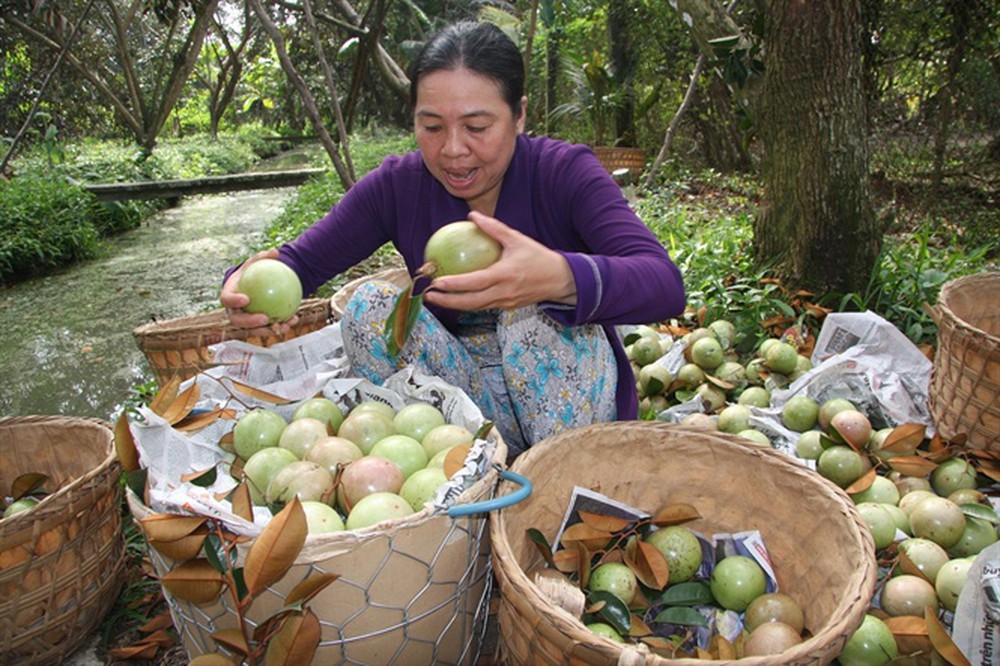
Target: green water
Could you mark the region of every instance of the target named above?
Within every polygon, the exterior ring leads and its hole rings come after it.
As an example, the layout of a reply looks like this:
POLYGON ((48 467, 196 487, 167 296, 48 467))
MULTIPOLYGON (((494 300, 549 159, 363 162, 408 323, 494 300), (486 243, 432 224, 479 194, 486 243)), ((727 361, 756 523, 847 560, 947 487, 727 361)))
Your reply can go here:
POLYGON ((0 416, 47 415, 83 416, 114 420, 134 385, 153 378, 133 338, 132 329, 147 322, 198 313, 218 307, 218 292, 224 271, 281 210, 294 188, 187 197, 177 207, 157 213, 139 228, 111 239, 102 258, 75 265, 57 274, 0 290, 0 416))

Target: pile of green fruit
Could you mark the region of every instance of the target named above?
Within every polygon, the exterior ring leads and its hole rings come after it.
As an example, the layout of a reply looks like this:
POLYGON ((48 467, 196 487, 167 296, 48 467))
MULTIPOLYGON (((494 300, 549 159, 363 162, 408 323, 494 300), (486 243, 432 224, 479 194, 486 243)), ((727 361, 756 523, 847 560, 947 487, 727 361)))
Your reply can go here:
POLYGON ((462 426, 448 423, 440 410, 428 403, 414 402, 396 410, 384 402, 366 400, 345 413, 336 403, 322 396, 303 401, 288 421, 277 412, 260 406, 242 414, 232 431, 232 450, 236 457, 230 471, 237 481, 246 481, 252 503, 277 511, 296 496, 303 505, 310 534, 359 529, 421 511, 447 480, 446 461, 460 467, 474 440, 474 434, 462 426))

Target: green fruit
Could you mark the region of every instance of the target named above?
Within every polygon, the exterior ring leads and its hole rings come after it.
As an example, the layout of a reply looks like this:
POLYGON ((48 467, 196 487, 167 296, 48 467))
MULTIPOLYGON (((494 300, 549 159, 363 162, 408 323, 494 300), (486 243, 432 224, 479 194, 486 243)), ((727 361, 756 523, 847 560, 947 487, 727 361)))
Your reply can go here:
POLYGON ((738 399, 738 404, 762 408, 766 408, 770 406, 770 402, 771 396, 768 390, 759 386, 752 386, 745 389, 740 395, 738 399))
POLYGON ((642 337, 632 344, 632 353, 631 357, 640 368, 651 364, 662 356, 662 349, 658 340, 646 337, 642 337))
POLYGON ((246 264, 241 270, 237 290, 249 297, 250 301, 244 309, 248 312, 266 314, 272 322, 287 320, 295 314, 302 299, 302 288, 297 274, 287 265, 275 259, 261 259, 246 264))
POLYGON ((19 513, 30 510, 38 504, 39 500, 32 496, 31 496, 21 498, 10 503, 5 509, 2 515, 3 518, 8 518, 19 513))
POLYGON ((967 519, 960 507, 946 498, 932 496, 924 499, 914 506, 909 515, 911 528, 914 536, 928 539, 937 543, 947 550, 957 544, 965 531, 967 519))
POLYGON ((499 243, 484 232, 472 221, 459 221, 445 225, 433 233, 425 247, 425 261, 434 263, 434 276, 457 275, 483 269, 495 263, 500 257, 502 249, 499 243))
POLYGON ((977 485, 977 473, 975 467, 967 461, 961 458, 951 458, 940 463, 932 472, 930 476, 930 482, 935 492, 943 497, 947 497, 957 490, 962 489, 975 489, 977 485))
POLYGON ((405 517, 414 514, 413 509, 409 503, 397 494, 386 492, 376 492, 363 497, 354 505, 349 514, 346 523, 347 530, 356 530, 371 526, 384 521, 405 517))
POLYGON ((908 561, 900 561, 900 571, 905 574, 918 575, 923 574, 929 581, 935 581, 939 571, 950 559, 947 553, 942 547, 930 540, 917 537, 911 537, 900 542, 898 547, 900 552, 905 554, 908 561))
POLYGON ((383 438, 376 442, 369 451, 369 455, 384 458, 393 462, 399 466, 405 480, 417 471, 425 468, 428 462, 428 457, 421 443, 415 439, 406 435, 394 434, 383 438))
POLYGON ((595 634, 602 637, 607 638, 616 642, 623 643, 624 640, 617 630, 615 630, 610 624, 599 622, 585 624, 586 628, 595 634))
POLYGON ((280 437, 287 424, 284 418, 276 412, 262 408, 253 408, 240 417, 233 429, 233 443, 235 451, 245 462, 255 453, 267 447, 278 446, 280 437))
POLYGON ((798 362, 798 353, 796 348, 792 345, 788 343, 780 341, 769 346, 763 358, 766 367, 777 373, 788 375, 794 371, 798 362))
POLYGON ((344 521, 336 510, 327 503, 309 500, 301 503, 306 520, 308 533, 312 535, 345 531, 344 521))
POLYGON ((669 583, 674 584, 690 580, 698 571, 702 562, 702 551, 700 542, 695 534, 688 528, 676 525, 661 528, 653 532, 646 538, 646 542, 653 546, 662 553, 668 564, 669 576, 669 583))
POLYGON ((716 565, 710 577, 710 589, 717 602, 725 609, 739 612, 744 611, 753 600, 766 592, 766 575, 758 563, 749 557, 738 555, 731 555, 720 560, 716 565))
POLYGON ((291 417, 293 421, 303 418, 314 418, 321 421, 326 424, 329 430, 330 434, 336 434, 339 427, 343 420, 344 416, 342 411, 338 405, 329 399, 321 397, 316 397, 305 400, 294 412, 291 417))
POLYGON ((812 429, 816 426, 819 410, 819 406, 813 398, 805 395, 791 397, 782 407, 781 418, 784 425, 791 430, 801 433, 812 429))
POLYGON ((965 528, 958 541, 948 549, 949 555, 954 558, 973 556, 977 555, 986 547, 997 541, 997 534, 992 524, 985 520, 969 516, 966 516, 965 528))
POLYGON ((731 349, 734 345, 737 334, 737 330, 734 324, 727 320, 720 319, 712 322, 706 327, 713 332, 723 348, 725 350, 731 349))
POLYGON ((863 475, 864 469, 860 454, 849 447, 844 445, 835 445, 824 450, 817 461, 817 470, 820 475, 842 488, 846 488, 863 475))
POLYGON ((719 431, 735 434, 750 428, 749 417, 750 419, 750 412, 748 408, 744 406, 736 404, 727 406, 719 413, 717 425, 719 431))
POLYGON ((796 444, 796 455, 801 458, 812 460, 818 460, 824 449, 821 442, 822 433, 817 430, 809 430, 800 434, 796 444))
POLYGON ((447 478, 441 468, 433 467, 428 467, 416 471, 407 478, 399 492, 400 496, 408 502, 416 513, 423 509, 426 502, 433 500, 439 487, 446 482, 447 478))
POLYGON ((819 425, 824 431, 828 431, 831 419, 836 414, 842 411, 852 410, 857 412, 857 408, 849 400, 842 398, 830 398, 822 403, 820 407, 818 418, 819 425))
POLYGON ((770 446, 771 444, 770 439, 762 432, 753 428, 749 428, 736 433, 739 436, 765 446, 770 446))
POLYGON ((860 627, 850 636, 838 658, 839 663, 843 666, 880 666, 888 663, 899 656, 899 650, 894 636, 886 624, 880 619, 870 614, 866 614, 860 627))
POLYGON ((974 562, 975 557, 965 557, 948 560, 939 570, 934 583, 936 593, 942 605, 951 612, 955 611, 960 593, 968 580, 970 571, 974 562))
POLYGON ((724 355, 723 350, 719 342, 713 337, 706 337, 698 340, 691 345, 691 361, 704 370, 708 371, 713 370, 719 366, 724 360, 724 355))
POLYGON ((894 540, 896 528, 893 518, 881 503, 870 502, 862 502, 856 507, 860 516, 868 526, 871 533, 877 550, 886 549, 894 540))
POLYGON ((631 604, 638 591, 638 582, 635 575, 627 565, 619 562, 606 562, 597 566, 591 573, 589 584, 590 592, 608 592, 619 598, 627 605, 631 604))
POLYGON ((863 491, 852 495, 852 500, 857 504, 864 502, 873 502, 892 505, 898 505, 900 498, 899 490, 888 478, 881 476, 876 476, 871 486, 863 491))
POLYGON ((404 406, 393 416, 393 423, 396 433, 408 436, 420 442, 429 431, 438 426, 446 424, 446 420, 442 412, 436 407, 430 404, 418 402, 404 406))
POLYGON ((298 460, 294 453, 284 448, 278 447, 267 447, 256 452, 245 462, 243 470, 252 502, 256 505, 262 505, 266 503, 265 494, 271 480, 280 469, 298 460))
POLYGON ((685 385, 692 388, 699 386, 705 381, 705 373, 701 367, 694 363, 688 363, 681 366, 677 373, 677 380, 681 382, 685 385))

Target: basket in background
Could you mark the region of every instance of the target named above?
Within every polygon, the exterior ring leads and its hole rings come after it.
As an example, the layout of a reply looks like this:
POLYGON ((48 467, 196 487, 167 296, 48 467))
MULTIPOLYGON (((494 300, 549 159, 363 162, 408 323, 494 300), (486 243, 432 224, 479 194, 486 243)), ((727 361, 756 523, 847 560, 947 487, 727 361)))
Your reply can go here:
POLYGON ((939 433, 946 438, 964 434, 968 436, 967 443, 971 448, 1000 451, 1000 272, 987 272, 951 280, 942 287, 936 305, 928 309, 938 328, 938 347, 934 358, 929 396, 929 407, 939 433))
POLYGON ((0 417, 0 489, 7 494, 14 479, 25 473, 42 473, 49 478, 43 487, 51 493, 31 509, 0 520, 0 663, 24 666, 57 664, 82 646, 113 605, 124 578, 125 552, 122 530, 120 468, 115 455, 111 425, 100 420, 57 416, 0 417))
POLYGON ((312 298, 303 300, 297 312, 298 321, 287 333, 263 336, 251 335, 249 330, 232 326, 224 309, 214 310, 210 312, 144 324, 133 330, 133 335, 137 345, 144 354, 160 385, 175 377, 186 379, 212 366, 213 360, 209 346, 227 340, 238 340, 264 347, 268 347, 323 328, 331 322, 330 300, 326 299, 312 298))
MULTIPOLYGON (((544 562, 526 530, 536 528, 551 541, 560 526, 574 486, 580 485, 652 514, 672 502, 693 504, 703 518, 686 524, 703 534, 760 530, 782 591, 793 597, 804 611, 805 625, 812 637, 776 656, 741 658, 739 666, 829 664, 863 620, 871 602, 877 571, 874 545, 868 528, 843 490, 784 454, 733 435, 653 422, 614 422, 565 431, 539 442, 515 460, 510 470, 538 482, 530 499, 492 514, 490 522, 493 563, 500 589, 499 616, 501 662, 511 664, 689 664, 705 664, 703 660, 662 658, 642 646, 614 642, 588 631, 580 619, 547 601, 530 577, 544 562)), ((501 493, 511 484, 503 483, 501 493)))
POLYGON ((365 283, 376 280, 386 281, 402 288, 407 286, 410 281, 410 276, 406 268, 400 267, 384 270, 357 278, 347 283, 334 294, 331 300, 332 317, 339 320, 343 316, 347 303, 359 286, 365 283))
POLYGON ((593 150, 598 159, 608 172, 612 173, 620 169, 628 169, 634 180, 643 170, 645 166, 645 152, 642 148, 597 146, 593 150))

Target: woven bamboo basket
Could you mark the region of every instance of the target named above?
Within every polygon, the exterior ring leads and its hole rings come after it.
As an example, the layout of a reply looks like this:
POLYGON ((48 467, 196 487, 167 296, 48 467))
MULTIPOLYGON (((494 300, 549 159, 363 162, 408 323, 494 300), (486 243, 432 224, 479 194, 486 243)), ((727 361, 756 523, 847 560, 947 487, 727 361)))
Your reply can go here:
POLYGON ((347 283, 334 294, 331 301, 332 316, 338 320, 343 316, 347 303, 360 285, 375 280, 383 280, 403 288, 410 282, 410 275, 405 267, 387 269, 370 275, 362 276, 347 283))
POLYGON ((938 328, 938 346, 934 359, 929 397, 929 407, 939 433, 948 438, 963 434, 968 436, 967 444, 972 448, 1000 451, 1000 272, 988 272, 955 279, 945 284, 941 289, 936 306, 928 308, 938 328))
MULTIPOLYGON (((877 570, 872 536, 847 495, 839 488, 783 454, 732 435, 652 422, 615 422, 566 431, 538 443, 515 460, 510 470, 535 481, 535 492, 528 500, 495 513, 490 519, 493 563, 500 589, 499 619, 501 663, 513 664, 705 664, 700 659, 665 659, 638 645, 617 643, 589 632, 578 618, 547 601, 529 576, 545 564, 525 530, 534 527, 553 540, 575 486, 583 486, 653 514, 668 503, 685 502, 693 505, 704 517, 687 525, 704 534, 760 530, 778 578, 779 589, 793 597, 803 608, 809 639, 777 656, 739 659, 740 666, 826 664, 833 660, 862 621, 872 599, 877 570)), ((503 483, 501 493, 511 484, 503 483)))
POLYGON ((49 476, 44 486, 51 493, 32 509, 0 520, 0 664, 55 665, 80 647, 104 617, 115 600, 123 578, 125 559, 121 517, 120 467, 115 456, 111 426, 100 420, 54 416, 28 416, 0 418, 0 487, 6 494, 15 478, 25 473, 40 473, 49 476))
POLYGON ((609 173, 625 168, 629 170, 634 178, 642 172, 645 166, 645 151, 641 148, 596 146, 593 150, 598 159, 609 173))
POLYGON ((175 377, 186 379, 212 366, 213 358, 209 346, 227 340, 238 340, 259 346, 268 347, 323 328, 331 322, 330 303, 328 299, 304 299, 297 312, 298 322, 284 335, 251 336, 248 330, 232 326, 225 311, 220 309, 205 313, 145 324, 133 330, 133 335, 137 345, 144 354, 159 383, 163 384, 175 377))

